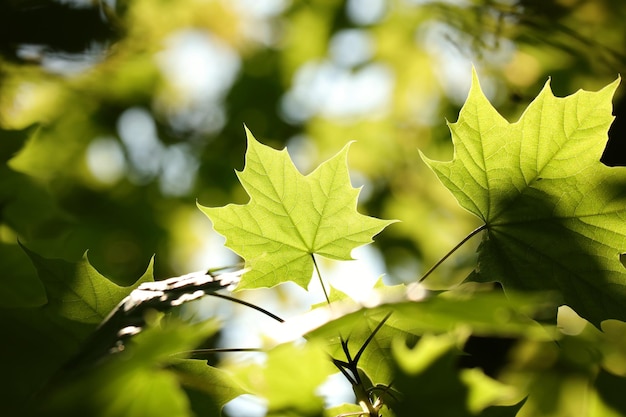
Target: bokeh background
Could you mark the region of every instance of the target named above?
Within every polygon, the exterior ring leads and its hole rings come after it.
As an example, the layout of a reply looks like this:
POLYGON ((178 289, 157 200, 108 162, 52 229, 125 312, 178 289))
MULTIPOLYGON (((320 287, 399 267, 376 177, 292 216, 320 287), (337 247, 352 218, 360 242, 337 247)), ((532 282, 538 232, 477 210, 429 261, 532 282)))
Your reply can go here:
MULTIPOLYGON (((244 123, 260 141, 276 148, 286 147, 304 174, 354 139, 349 161, 354 186, 363 186, 359 210, 373 216, 402 219, 377 239, 376 252, 366 253, 382 262, 390 281, 412 281, 474 228, 476 220, 462 212, 420 159, 419 149, 431 158, 448 159, 453 155, 446 120, 455 121, 469 86, 473 65, 488 96, 505 117, 513 122, 550 76, 555 95, 567 95, 580 88, 594 90, 615 79, 626 65, 626 4, 618 0, 451 0, 447 1, 407 0, 227 0, 5 0, 0 7, 0 124, 9 172, 3 180, 0 260, 20 264, 14 248, 18 240, 47 257, 78 258, 88 249, 91 262, 103 273, 120 282, 131 282, 142 273, 154 253, 158 278, 236 262, 194 203, 215 206, 248 201, 233 171, 242 168, 245 149, 244 123), (19 138, 11 139, 20 129, 29 129, 19 138)), ((461 279, 474 248, 470 247, 443 266, 431 285, 448 285, 461 279)))
MULTIPOLYGON (((619 0, 307 0, 3 0, 0 4, 0 155, 4 161, 0 174, 0 263, 8 273, 0 275, 0 294, 10 289, 1 282, 23 282, 16 300, 32 302, 44 293, 32 264, 18 243, 48 258, 79 259, 87 250, 90 262, 103 274, 122 285, 135 282, 155 255, 155 278, 164 278, 192 271, 238 264, 238 258, 222 246, 224 240, 213 232, 209 220, 196 208, 248 201, 233 171, 244 168, 245 124, 261 142, 278 149, 287 146, 296 165, 305 174, 354 139, 349 156, 353 186, 362 187, 359 211, 379 218, 402 219, 376 238, 376 243, 354 253, 359 260, 351 266, 326 264, 322 267, 350 283, 347 287, 366 289, 384 272, 386 283, 412 282, 476 227, 479 221, 463 211, 422 161, 419 151, 434 159, 451 159, 452 146, 446 121, 454 122, 468 90, 473 66, 493 106, 514 122, 550 77, 554 93, 563 97, 579 89, 596 90, 614 80, 626 67, 626 2, 619 0)), ((471 242, 441 266, 426 284, 432 288, 448 287, 462 280, 471 267, 477 242, 471 242)), ((603 161, 610 165, 626 165, 624 144, 626 105, 621 88, 616 96, 616 119, 603 161)), ((257 295, 280 311, 309 308, 293 289, 257 295)), ((222 342, 227 346, 250 343, 246 338, 222 342)))

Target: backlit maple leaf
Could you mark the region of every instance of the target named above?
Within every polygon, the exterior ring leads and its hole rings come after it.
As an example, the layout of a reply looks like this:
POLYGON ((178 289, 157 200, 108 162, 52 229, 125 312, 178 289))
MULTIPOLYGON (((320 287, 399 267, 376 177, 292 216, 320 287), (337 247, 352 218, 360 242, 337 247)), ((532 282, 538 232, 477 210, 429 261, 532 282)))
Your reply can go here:
POLYGON ((351 187, 347 165, 348 144, 332 158, 322 164, 309 175, 303 175, 297 170, 285 149, 278 151, 259 143, 246 128, 248 145, 244 170, 236 174, 250 198, 249 203, 244 205, 230 204, 224 207, 214 208, 200 206, 201 210, 210 218, 216 231, 226 237, 225 245, 244 258, 249 271, 244 274, 238 288, 271 287, 290 279, 305 289, 311 279, 314 266, 312 254, 317 254, 331 259, 350 260, 352 249, 371 242, 373 236, 394 221, 382 220, 359 214, 356 209, 359 190, 351 187))

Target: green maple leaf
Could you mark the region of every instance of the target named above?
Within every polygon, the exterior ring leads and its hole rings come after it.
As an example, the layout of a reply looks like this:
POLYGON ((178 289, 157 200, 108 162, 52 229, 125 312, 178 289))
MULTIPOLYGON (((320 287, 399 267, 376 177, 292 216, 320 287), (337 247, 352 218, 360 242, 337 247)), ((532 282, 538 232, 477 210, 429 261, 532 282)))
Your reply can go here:
POLYGON ((351 187, 347 165, 348 144, 332 158, 322 164, 309 175, 303 176, 293 164, 286 150, 278 151, 261 144, 246 129, 248 145, 244 170, 236 174, 251 199, 247 205, 229 205, 219 208, 199 207, 211 220, 216 231, 226 237, 225 245, 245 259, 248 270, 243 276, 239 288, 271 287, 290 279, 306 289, 312 275, 314 266, 312 254, 316 254, 338 260, 351 260, 351 249, 372 242, 372 237, 393 221, 382 220, 362 215, 356 211, 357 199, 360 190, 351 187))
POLYGON ((502 401, 509 402, 518 396, 514 388, 488 377, 477 368, 459 370, 458 360, 461 353, 458 349, 459 337, 448 333, 439 335, 425 334, 413 348, 409 348, 398 338, 392 344, 391 354, 395 363, 395 377, 394 384, 400 392, 411 393, 400 398, 392 407, 394 414, 399 417, 409 416, 414 417, 439 415, 460 417, 481 416, 515 416, 521 407, 522 403, 512 406, 492 406, 502 401), (414 387, 421 387, 417 391, 414 387))
POLYGON ((499 281, 507 288, 530 290, 556 290, 562 295, 563 301, 596 325, 608 318, 626 319, 626 275, 618 257, 626 248, 626 172, 621 168, 607 168, 599 160, 605 146, 608 129, 612 121, 611 100, 619 79, 598 92, 580 91, 565 98, 554 98, 548 83, 516 123, 508 123, 484 97, 475 73, 471 90, 457 122, 450 124, 455 153, 452 161, 443 162, 424 159, 461 205, 485 222, 485 235, 479 250, 478 265, 470 279, 478 281, 499 281))
MULTIPOLYGON (((13 384, 13 390, 0 390, 1 409, 8 415, 32 415, 23 411, 27 408, 38 406, 32 400, 37 393, 41 393, 44 385, 49 383, 53 375, 60 375, 60 371, 78 352, 93 332, 95 328, 119 302, 141 283, 152 280, 152 261, 143 275, 132 287, 120 287, 103 276, 90 264, 86 256, 76 262, 44 258, 26 247, 20 246, 31 263, 45 292, 41 305, 29 308, 0 308, 0 333, 10 337, 11 343, 0 343, 0 368, 3 372, 3 376, 13 384)), ((101 353, 108 353, 109 347, 106 343, 102 345, 93 344, 88 358, 101 358, 101 353)), ((53 415, 70 415, 67 411, 53 415)), ((14 280, 22 277, 15 277, 8 273, 14 280)), ((94 359, 88 365, 93 365, 94 359)))
MULTIPOLYGON (((319 339, 328 341, 328 353, 333 357, 346 361, 338 334, 349 340, 348 346, 353 356, 355 355, 384 317, 391 310, 392 314, 370 342, 361 357, 358 365, 374 384, 389 384, 393 378, 390 363, 390 347, 394 340, 401 339, 413 340, 427 334, 450 334, 462 328, 461 335, 468 331, 477 336, 519 338, 534 340, 554 340, 554 335, 551 328, 540 325, 528 317, 533 317, 553 303, 549 298, 510 293, 508 297, 498 292, 489 293, 465 294, 455 297, 449 292, 441 295, 430 297, 418 302, 408 301, 381 305, 377 307, 359 310, 329 321, 306 333, 307 340, 319 339)), ((297 328, 304 329, 309 325, 306 321, 299 321, 297 328)))
POLYGON ((35 267, 47 293, 47 303, 45 307, 50 313, 78 322, 96 324, 100 323, 119 302, 142 283, 153 281, 152 273, 153 267, 151 262, 143 276, 131 286, 127 287, 120 286, 100 274, 90 263, 85 252, 81 260, 75 263, 57 259, 47 259, 24 247, 23 248, 35 267))
POLYGON ((41 405, 35 405, 40 412, 32 415, 52 416, 63 415, 87 415, 96 417, 123 416, 192 416, 205 414, 196 413, 194 407, 199 406, 204 411, 211 411, 213 415, 220 415, 220 409, 227 401, 244 392, 225 372, 211 368, 201 361, 173 358, 195 347, 218 330, 217 322, 207 321, 191 324, 185 323, 175 318, 167 320, 153 320, 146 330, 135 336, 119 354, 108 356, 106 360, 94 361, 77 377, 66 378, 55 384, 41 405), (201 393, 205 398, 198 398, 201 393))

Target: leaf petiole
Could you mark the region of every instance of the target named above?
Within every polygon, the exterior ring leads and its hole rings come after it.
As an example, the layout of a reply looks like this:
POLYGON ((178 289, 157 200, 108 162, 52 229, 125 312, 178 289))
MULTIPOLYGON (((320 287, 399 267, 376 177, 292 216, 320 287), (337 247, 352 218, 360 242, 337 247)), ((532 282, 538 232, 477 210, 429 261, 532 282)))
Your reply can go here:
POLYGON ((469 234, 454 247, 446 254, 435 264, 418 280, 418 284, 422 282, 439 266, 449 257, 455 252, 464 244, 474 236, 487 228, 487 224, 484 224, 474 230, 469 234))
POLYGON ((215 297, 220 298, 240 304, 251 308, 258 311, 279 322, 283 323, 285 320, 263 308, 259 306, 252 303, 247 302, 243 300, 217 293, 208 293, 208 295, 215 297))
POLYGON ((311 257, 313 261, 314 267, 318 277, 323 290, 326 301, 329 306, 331 303, 324 283, 317 263, 315 257, 313 253, 311 253, 311 257))

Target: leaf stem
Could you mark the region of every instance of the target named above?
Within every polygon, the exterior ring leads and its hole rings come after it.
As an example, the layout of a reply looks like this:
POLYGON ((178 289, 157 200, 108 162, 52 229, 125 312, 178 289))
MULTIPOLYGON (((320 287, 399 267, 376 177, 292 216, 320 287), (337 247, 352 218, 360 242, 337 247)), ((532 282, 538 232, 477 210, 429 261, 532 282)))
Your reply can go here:
POLYGON ((206 355, 206 356, 219 353, 228 353, 251 352, 265 352, 265 350, 260 348, 204 348, 202 349, 196 349, 185 351, 178 352, 171 356, 191 356, 192 359, 202 359, 202 357, 206 355))
POLYGON ((331 305, 330 300, 325 286, 317 263, 315 257, 313 253, 311 253, 311 255, 315 269, 317 273, 318 277, 324 293, 324 295, 328 305, 331 305))
POLYGON ((240 299, 217 293, 208 293, 207 295, 213 296, 219 298, 225 299, 233 302, 238 303, 256 310, 260 312, 281 323, 283 323, 285 320, 263 308, 251 303, 245 301, 240 299))
POLYGON ((381 329, 384 324, 389 318, 391 316, 392 312, 388 312, 385 316, 372 332, 363 344, 356 355, 353 360, 354 366, 356 367, 361 356, 378 331, 381 329))
POLYGON ((462 240, 435 264, 418 280, 418 284, 422 282, 439 266, 450 256, 464 244, 474 236, 488 227, 484 224, 479 227, 473 231, 462 240))

